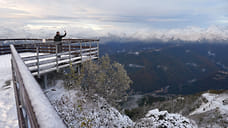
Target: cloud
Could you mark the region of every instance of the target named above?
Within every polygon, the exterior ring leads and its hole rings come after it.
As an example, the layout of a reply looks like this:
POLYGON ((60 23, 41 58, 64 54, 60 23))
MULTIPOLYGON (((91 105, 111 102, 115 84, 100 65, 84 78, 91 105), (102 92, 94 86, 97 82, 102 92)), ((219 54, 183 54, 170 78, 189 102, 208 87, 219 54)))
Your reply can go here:
POLYGON ((207 41, 208 42, 223 42, 223 43, 228 41, 228 31, 227 27, 225 27, 211 26, 207 28, 203 28, 197 27, 191 26, 193 27, 189 27, 178 29, 174 29, 164 30, 166 29, 160 30, 156 29, 152 30, 144 30, 129 34, 124 33, 114 34, 108 33, 105 37, 101 37, 105 40, 103 42, 117 41, 118 42, 127 42, 138 41, 149 42, 160 41, 164 42, 175 41, 197 42, 207 41))
POLYGON ((56 31, 62 31, 66 29, 71 35, 71 37, 107 37, 113 35, 119 37, 135 39, 133 38, 144 40, 159 39, 166 40, 177 39, 186 40, 197 40, 206 38, 207 39, 214 38, 223 40, 228 31, 224 30, 220 30, 220 27, 228 26, 227 12, 228 2, 227 0, 167 0, 121 0, 75 0, 66 0, 62 1, 58 0, 9 0, 0 0, 0 24, 4 29, 0 29, 0 37, 13 37, 11 36, 24 37, 37 36, 51 38, 56 31), (219 30, 214 29, 211 31, 212 26, 218 25, 219 30), (221 35, 212 34, 214 30, 221 35))

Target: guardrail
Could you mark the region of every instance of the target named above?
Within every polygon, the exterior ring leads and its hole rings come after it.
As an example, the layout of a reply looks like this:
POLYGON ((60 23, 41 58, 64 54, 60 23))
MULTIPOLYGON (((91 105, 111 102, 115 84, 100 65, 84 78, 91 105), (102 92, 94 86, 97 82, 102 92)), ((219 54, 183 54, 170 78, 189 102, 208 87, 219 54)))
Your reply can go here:
POLYGON ((16 102, 17 110, 19 125, 20 128, 64 128, 65 126, 63 122, 57 114, 47 98, 44 94, 39 85, 29 70, 26 66, 13 45, 10 45, 12 56, 11 62, 12 66, 12 75, 14 86, 15 98, 16 102))
MULTIPOLYGON (((11 53, 9 45, 12 44, 14 44, 14 46, 17 50, 19 53, 24 52, 36 52, 36 47, 34 47, 34 44, 46 45, 43 47, 41 47, 42 52, 45 53, 55 53, 54 49, 52 49, 56 46, 53 44, 57 43, 52 40, 54 39, 40 39, 22 38, 16 38, 14 39, 0 39, 0 55, 7 54, 11 53), (48 44, 49 49, 45 49, 45 48, 48 44)), ((97 39, 63 39, 62 43, 66 44, 70 43, 74 43, 74 44, 78 43, 79 44, 81 43, 88 44, 87 47, 89 47, 89 43, 97 43, 98 45, 99 40, 97 39)), ((67 46, 63 48, 66 50, 67 48, 67 46)), ((79 46, 78 47, 79 49, 79 46)))
MULTIPOLYGON (((78 64, 88 59, 95 59, 99 58, 99 40, 89 39, 65 39, 61 42, 53 42, 53 39, 46 39, 44 44, 42 39, 0 39, 0 41, 13 41, 15 47, 18 53, 27 52, 31 52, 36 53, 36 55, 32 56, 23 57, 22 59, 26 64, 26 65, 32 73, 35 76, 41 77, 39 76, 41 75, 51 71, 57 70, 57 71, 61 68, 67 67, 71 64, 78 64), (24 41, 27 43, 20 44, 16 44, 15 41, 24 41), (58 49, 59 45, 61 47, 61 51, 59 53, 58 49), (33 43, 28 43, 30 41, 33 43), (61 58, 58 56, 62 56, 61 58)), ((0 45, 0 55, 3 54, 7 54, 11 53, 9 45, 4 44, 4 46, 2 42, 2 45, 0 45)))
POLYGON ((71 63, 73 65, 81 63, 90 59, 90 60, 99 58, 99 43, 97 42, 78 42, 80 43, 74 42, 60 42, 58 43, 50 42, 48 43, 42 43, 32 44, 31 46, 27 46, 30 50, 31 51, 36 53, 36 55, 24 57, 22 57, 22 59, 25 63, 34 76, 36 76, 40 77, 41 74, 44 74, 51 71, 58 70, 65 67, 70 66, 71 63), (59 47, 62 50, 58 51, 59 47))

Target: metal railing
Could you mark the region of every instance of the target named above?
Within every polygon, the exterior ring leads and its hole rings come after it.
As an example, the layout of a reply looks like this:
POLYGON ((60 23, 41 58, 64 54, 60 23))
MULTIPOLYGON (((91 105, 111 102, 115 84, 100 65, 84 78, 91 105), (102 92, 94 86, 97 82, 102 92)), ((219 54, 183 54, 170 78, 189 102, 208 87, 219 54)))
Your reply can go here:
POLYGON ((12 75, 13 79, 14 87, 16 102, 18 117, 19 124, 20 128, 40 128, 38 127, 45 128, 61 128, 66 126, 64 124, 58 115, 41 89, 40 86, 30 72, 24 63, 13 45, 11 45, 12 59, 11 58, 12 66, 12 75))
POLYGON ((65 127, 65 125, 57 114, 37 82, 33 76, 36 75, 40 76, 40 74, 66 67, 71 65, 78 64, 88 60, 95 59, 99 57, 99 40, 75 40, 65 40, 61 43, 62 49, 62 53, 57 50, 59 44, 55 42, 54 44, 52 41, 44 43, 32 43, 16 45, 10 44, 10 52, 12 55, 11 61, 12 67, 12 74, 15 96, 16 104, 19 126, 21 128, 60 128, 65 127), (34 52, 37 54, 33 56, 22 57, 17 52, 34 52), (61 58, 58 57, 61 56, 61 58))
MULTIPOLYGON (((6 54, 10 54, 11 53, 9 45, 12 44, 14 44, 14 46, 17 50, 19 53, 24 52, 36 52, 36 50, 34 46, 34 44, 48 45, 49 44, 51 48, 51 46, 56 43, 52 40, 54 39, 41 39, 23 38, 17 38, 13 39, 0 39, 0 55, 6 54), (45 42, 45 43, 43 42, 44 40, 45 42)), ((79 45, 80 41, 82 43, 84 43, 89 42, 87 43, 93 42, 98 44, 99 46, 99 40, 97 39, 63 39, 62 43, 78 43, 79 45)), ((49 52, 56 52, 51 50, 53 49, 48 49, 51 51, 47 51, 47 49, 43 49, 43 52, 49 52)))
MULTIPOLYGON (((90 60, 99 58, 99 40, 89 39, 65 39, 61 42, 53 42, 53 39, 46 39, 44 44, 42 39, 0 39, 0 41, 13 41, 13 43, 15 43, 15 41, 29 41, 27 42, 22 44, 13 44, 15 45, 14 46, 19 53, 25 52, 29 52, 36 53, 35 55, 31 55, 26 57, 22 57, 22 59, 25 63, 34 76, 36 76, 40 77, 40 75, 44 74, 51 71, 57 70, 57 72, 60 68, 64 68, 72 64, 79 64, 86 60, 91 59, 90 60), (61 51, 57 51, 59 46, 61 46, 61 51), (30 41, 32 41, 32 43, 27 43, 30 41)), ((0 55, 3 54, 7 54, 11 53, 9 46, 5 45, 0 45, 0 55)))
POLYGON ((34 76, 36 76, 40 77, 40 75, 56 70, 58 71, 59 69, 64 68, 68 66, 82 63, 85 61, 89 60, 98 59, 99 57, 99 43, 95 42, 71 42, 67 41, 69 42, 59 42, 60 44, 52 42, 46 43, 41 43, 33 44, 33 52, 36 52, 36 54, 32 56, 22 57, 22 59, 25 63, 34 76), (62 50, 57 50, 60 48, 62 50))

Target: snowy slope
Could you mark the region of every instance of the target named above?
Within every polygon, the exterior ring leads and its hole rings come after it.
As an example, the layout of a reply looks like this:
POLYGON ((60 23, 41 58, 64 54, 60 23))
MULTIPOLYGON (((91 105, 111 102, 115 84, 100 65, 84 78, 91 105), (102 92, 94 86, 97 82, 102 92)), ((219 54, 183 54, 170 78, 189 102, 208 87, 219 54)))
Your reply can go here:
POLYGON ((145 118, 140 119, 140 120, 136 125, 135 127, 138 128, 161 128, 159 127, 166 128, 197 128, 197 125, 191 120, 179 114, 171 114, 166 111, 160 111, 157 109, 153 109, 155 110, 151 110, 146 114, 145 118))
POLYGON ((208 101, 208 102, 203 104, 197 109, 190 114, 191 115, 198 114, 213 110, 213 109, 217 109, 219 110, 221 114, 227 114, 228 112, 228 104, 224 105, 223 103, 223 99, 224 100, 228 98, 228 93, 218 94, 205 93, 201 95, 206 98, 208 101))
POLYGON ((7 85, 9 84, 4 82, 9 81, 11 81, 11 78, 12 80, 11 71, 11 63, 10 61, 11 57, 8 53, 8 55, 4 55, 0 56, 0 127, 3 128, 16 128, 18 127, 17 116, 15 101, 14 96, 14 91, 13 87, 12 82, 10 82, 10 85, 7 85))
POLYGON ((228 93, 226 92, 225 92, 218 94, 206 93, 202 94, 202 98, 203 97, 208 101, 206 102, 202 102, 202 104, 196 109, 192 112, 190 113, 189 118, 194 119, 197 124, 200 127, 220 128, 227 128, 228 126, 228 93))
POLYGON ((147 115, 143 118, 136 122, 133 122, 128 116, 120 114, 120 112, 111 106, 102 98, 98 96, 94 96, 92 99, 87 97, 82 91, 78 90, 72 90, 68 91, 63 88, 63 81, 59 80, 56 86, 50 88, 45 90, 45 92, 49 99, 56 109, 60 116, 69 127, 79 128, 80 127, 86 126, 94 128, 128 128, 126 127, 133 128, 155 128, 165 126, 169 128, 173 128, 177 127, 182 128, 197 128, 196 124, 191 120, 179 114, 171 114, 166 111, 160 111, 157 109, 149 111, 147 115))
POLYGON ((45 92, 49 99, 56 109, 60 116, 64 121, 67 125, 68 127, 72 127, 76 128, 88 126, 88 127, 99 128, 110 128, 115 127, 119 128, 119 127, 123 128, 128 127, 133 125, 133 121, 127 116, 121 114, 114 108, 109 105, 104 99, 97 96, 92 97, 94 98, 89 98, 84 95, 82 91, 76 90, 72 90, 68 91, 66 90, 62 87, 63 81, 58 81, 56 86, 48 89, 45 92))

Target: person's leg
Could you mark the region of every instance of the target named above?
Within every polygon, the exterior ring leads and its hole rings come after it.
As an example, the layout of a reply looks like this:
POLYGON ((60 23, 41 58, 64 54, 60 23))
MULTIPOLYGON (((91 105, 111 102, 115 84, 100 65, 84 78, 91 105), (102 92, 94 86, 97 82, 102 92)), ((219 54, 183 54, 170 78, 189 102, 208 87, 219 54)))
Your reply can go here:
POLYGON ((60 54, 62 51, 62 43, 60 43, 60 54))
MULTIPOLYGON (((57 46, 57 52, 60 53, 61 53, 61 45, 59 43, 57 46)), ((61 58, 60 54, 59 56, 58 54, 58 58, 61 58)))

